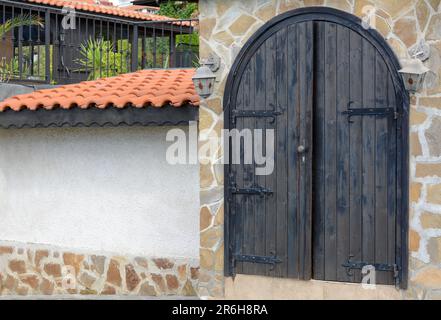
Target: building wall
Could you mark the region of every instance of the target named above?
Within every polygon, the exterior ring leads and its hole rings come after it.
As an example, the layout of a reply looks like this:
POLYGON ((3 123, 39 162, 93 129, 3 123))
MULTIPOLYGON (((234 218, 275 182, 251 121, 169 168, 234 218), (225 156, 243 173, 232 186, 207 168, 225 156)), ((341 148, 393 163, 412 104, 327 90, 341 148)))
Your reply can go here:
MULTIPOLYGON (((75 253, 82 257, 76 272, 91 271, 86 278, 90 285, 92 281, 95 285, 79 287, 77 291, 91 290, 98 293, 105 289, 107 269, 112 267, 113 260, 118 270, 129 274, 133 265, 141 281, 141 274, 155 273, 155 268, 147 268, 136 262, 136 257, 142 257, 146 264, 158 265, 153 258, 168 259, 157 270, 176 275, 180 265, 185 265, 186 271, 190 272, 190 265, 196 268, 199 256, 198 212, 199 204, 199 170, 197 165, 171 165, 166 162, 166 151, 169 144, 166 140, 167 127, 119 127, 115 128, 88 128, 14 129, 0 130, 0 240, 0 272, 9 284, 14 283, 11 279, 20 280, 21 275, 31 273, 41 280, 46 279, 60 280, 60 268, 66 264, 63 254, 75 253), (105 257, 99 272, 93 272, 86 267, 94 255, 105 257), (37 261, 34 256, 41 251, 46 252, 44 261, 37 261), (54 272, 46 268, 48 264, 56 266, 54 272), (97 282, 89 279, 96 278, 97 282)), ((122 294, 136 290, 125 290, 122 281, 110 281, 116 291, 122 294)), ((171 292, 176 292, 179 286, 184 286, 187 277, 181 276, 183 282, 174 283, 172 278, 171 292)), ((171 291, 158 285, 157 292, 167 295, 171 291)), ((38 290, 27 286, 29 293, 38 294, 38 290)), ((7 293, 12 294, 17 293, 10 284, 7 293)))
MULTIPOLYGON (((222 103, 226 78, 237 54, 249 37, 267 21, 273 17, 289 10, 315 5, 337 8, 361 17, 365 16, 366 5, 376 7, 376 28, 384 37, 399 58, 409 57, 408 50, 421 40, 425 40, 431 47, 431 55, 426 64, 434 72, 431 76, 432 86, 423 90, 411 99, 410 124, 410 234, 409 289, 400 293, 400 297, 421 299, 441 297, 441 147, 441 42, 441 15, 440 0, 250 0, 246 1, 228 0, 200 0, 200 54, 203 59, 213 52, 223 59, 221 69, 216 73, 218 81, 214 93, 200 108, 200 129, 210 131, 219 134, 223 126, 222 103)), ((226 287, 223 275, 223 173, 219 164, 220 152, 209 158, 209 165, 201 165, 201 250, 200 295, 232 297, 232 292, 240 292, 239 285, 249 286, 262 279, 246 277, 246 281, 238 282, 230 282, 226 287)), ((306 298, 308 290, 306 286, 302 286, 306 298)), ((256 298, 260 290, 254 290, 256 298)), ((376 293, 373 298, 383 296, 376 293)))

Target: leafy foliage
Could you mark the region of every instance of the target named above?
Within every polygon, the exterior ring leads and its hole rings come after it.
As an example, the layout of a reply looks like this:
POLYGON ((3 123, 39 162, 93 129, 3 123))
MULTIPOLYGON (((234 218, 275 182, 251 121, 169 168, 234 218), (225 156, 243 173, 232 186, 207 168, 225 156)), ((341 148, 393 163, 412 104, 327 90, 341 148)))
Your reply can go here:
MULTIPOLYGON (((0 61, 0 82, 9 82, 13 77, 18 75, 19 73, 19 60, 17 56, 14 57, 8 61, 4 58, 0 61)), ((30 73, 30 69, 26 62, 22 62, 22 74, 26 75, 30 73)))
POLYGON ((189 3, 185 1, 175 1, 169 0, 169 1, 160 5, 160 9, 158 14, 166 16, 173 18, 182 19, 187 19, 191 18, 193 13, 195 13, 198 9, 197 3, 189 3))
MULTIPOLYGON (((173 18, 180 19, 192 19, 199 9, 197 3, 189 3, 186 1, 176 1, 168 0, 170 1, 161 4, 159 14, 173 18)), ((199 41, 199 36, 197 32, 193 32, 192 34, 187 34, 177 35, 176 40, 176 47, 178 51, 182 50, 188 53, 191 53, 191 60, 193 61, 193 65, 197 66, 197 61, 199 41)))
POLYGON ((90 38, 86 43, 80 45, 80 53, 81 57, 75 61, 82 67, 78 71, 89 72, 88 80, 95 80, 104 77, 109 77, 118 75, 124 73, 129 72, 129 50, 127 41, 120 41, 119 45, 123 48, 118 52, 112 42, 101 39, 94 39, 90 38))
MULTIPOLYGON (((20 73, 20 62, 21 64, 21 70, 23 75, 28 75, 30 72, 30 68, 24 59, 21 63, 16 55, 9 59, 2 57, 0 63, 0 82, 8 82, 12 78, 20 73)), ((0 24, 0 37, 4 37, 7 33, 21 26, 34 26, 43 27, 44 25, 40 17, 28 14, 25 15, 17 16, 6 21, 2 24, 0 24)))
POLYGON ((40 17, 32 15, 27 14, 25 15, 19 16, 12 18, 8 20, 4 23, 0 25, 0 36, 3 36, 10 31, 17 27, 24 26, 36 26, 43 27, 43 22, 42 22, 40 17))

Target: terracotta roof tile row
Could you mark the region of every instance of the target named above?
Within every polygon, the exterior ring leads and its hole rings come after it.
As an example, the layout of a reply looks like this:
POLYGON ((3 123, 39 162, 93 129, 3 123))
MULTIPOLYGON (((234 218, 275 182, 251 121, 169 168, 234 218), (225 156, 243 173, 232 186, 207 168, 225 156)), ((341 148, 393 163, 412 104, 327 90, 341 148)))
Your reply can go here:
MULTIPOLYGON (((76 10, 80 10, 111 15, 134 19, 150 21, 165 21, 176 20, 169 17, 159 15, 140 12, 132 10, 125 9, 121 7, 110 6, 92 3, 89 1, 79 0, 81 1, 73 0, 27 0, 28 2, 47 5, 59 7, 68 7, 73 8, 76 10)), ((185 21, 181 23, 184 26, 189 26, 191 22, 185 21)))
POLYGON ((55 108, 69 109, 76 107, 84 109, 94 107, 102 109, 109 107, 123 108, 129 106, 141 108, 150 106, 159 107, 170 105, 177 107, 187 104, 198 106, 200 101, 199 97, 196 92, 192 80, 194 69, 167 69, 163 70, 156 69, 152 70, 145 70, 113 77, 61 86, 53 89, 40 90, 27 94, 23 94, 12 97, 0 102, 0 112, 10 109, 17 111, 25 109, 34 110, 41 108, 49 110, 55 108))

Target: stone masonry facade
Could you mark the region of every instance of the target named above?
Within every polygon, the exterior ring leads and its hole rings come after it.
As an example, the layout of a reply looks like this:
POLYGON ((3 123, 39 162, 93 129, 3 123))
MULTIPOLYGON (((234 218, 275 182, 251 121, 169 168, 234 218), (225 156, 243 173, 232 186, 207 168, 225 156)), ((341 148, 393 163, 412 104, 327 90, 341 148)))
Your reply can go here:
POLYGON ((196 296, 197 283, 199 272, 198 261, 191 261, 187 259, 155 258, 119 256, 100 253, 74 252, 51 246, 34 245, 2 241, 0 245, 0 296, 14 296, 31 295, 36 296, 77 295, 151 296, 196 296))
MULTIPOLYGON (((217 79, 214 94, 202 103, 200 109, 200 125, 201 139, 214 133, 219 137, 223 126, 223 112, 222 108, 225 83, 231 67, 238 52, 252 34, 273 17, 287 11, 307 6, 326 6, 336 8, 361 17, 365 17, 367 5, 376 8, 376 28, 383 36, 400 59, 410 57, 409 51, 423 39, 430 46, 431 52, 429 60, 424 63, 432 70, 431 79, 432 85, 411 98, 410 121, 410 184, 409 277, 409 289, 401 294, 402 298, 425 299, 441 298, 441 80, 441 13, 440 0, 248 0, 244 1, 232 0, 200 0, 199 4, 200 18, 200 50, 201 58, 207 58, 211 52, 217 54, 222 60, 221 69, 216 73, 217 79)), ((200 157, 208 163, 201 166, 201 203, 200 220, 201 238, 199 295, 206 296, 220 297, 224 295, 223 258, 223 168, 219 163, 222 156, 222 150, 220 145, 218 152, 210 157, 200 157)))

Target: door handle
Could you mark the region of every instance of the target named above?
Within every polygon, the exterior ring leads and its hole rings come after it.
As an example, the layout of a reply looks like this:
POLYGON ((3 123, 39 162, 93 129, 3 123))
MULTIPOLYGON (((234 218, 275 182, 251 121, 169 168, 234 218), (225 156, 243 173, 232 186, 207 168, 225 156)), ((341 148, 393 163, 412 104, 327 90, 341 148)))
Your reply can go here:
POLYGON ((299 154, 303 154, 307 152, 307 148, 303 145, 299 145, 297 149, 297 151, 299 154))

